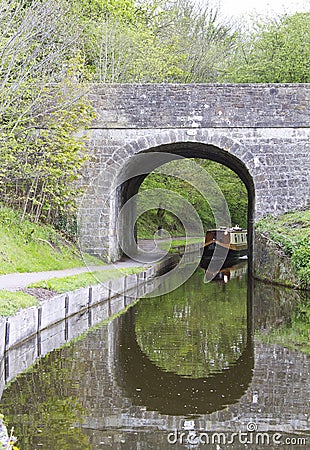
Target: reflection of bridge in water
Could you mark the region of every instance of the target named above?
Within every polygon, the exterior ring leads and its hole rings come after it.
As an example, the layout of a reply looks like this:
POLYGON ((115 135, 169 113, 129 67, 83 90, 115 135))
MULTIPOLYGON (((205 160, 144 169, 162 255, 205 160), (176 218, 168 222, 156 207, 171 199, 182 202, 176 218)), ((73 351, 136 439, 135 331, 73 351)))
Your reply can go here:
MULTIPOLYGON (((170 385, 164 386, 165 381, 173 378, 154 370, 152 381, 155 385, 148 393, 143 391, 146 385, 143 375, 150 370, 147 366, 140 374, 140 384, 138 370, 142 368, 137 366, 137 371, 129 364, 123 366, 124 372, 117 374, 116 378, 108 388, 103 386, 101 391, 99 380, 93 380, 90 372, 84 382, 97 384, 96 397, 82 399, 88 411, 83 423, 83 428, 90 438, 94 446, 101 442, 109 443, 115 449, 120 441, 126 437, 127 448, 169 448, 167 442, 167 433, 176 430, 182 431, 188 427, 199 430, 230 432, 246 431, 247 423, 256 422, 259 431, 290 433, 298 433, 303 430, 309 430, 309 417, 305 407, 305 399, 309 397, 308 375, 310 368, 310 362, 307 356, 290 350, 271 345, 264 345, 255 340, 254 347, 255 358, 253 371, 251 366, 253 356, 249 347, 244 357, 249 359, 243 361, 240 366, 244 366, 246 373, 240 375, 240 398, 229 404, 231 399, 222 398, 228 383, 218 395, 219 407, 217 411, 208 410, 208 396, 212 381, 206 384, 204 392, 197 393, 196 399, 201 397, 196 415, 177 415, 188 400, 184 395, 176 405, 180 410, 169 410, 170 395, 177 395, 177 388, 170 385), (162 397, 167 394, 167 412, 162 405, 162 397), (156 447, 151 446, 155 436, 149 431, 156 432, 156 447), (155 410, 157 402, 161 404, 162 413, 155 410), (164 390, 158 395, 155 388, 160 386, 164 390), (124 384, 125 376, 129 378, 129 385, 124 384), (169 395, 169 387, 173 388, 169 395), (128 444, 133 440, 132 447, 128 444), (105 414, 101 416, 104 408, 105 414)), ((120 368, 119 359, 111 361, 111 357, 121 353, 115 349, 119 343, 115 341, 109 347, 110 368, 120 368)), ((112 323, 108 334, 113 337, 115 330, 112 323)), ((195 387, 195 383, 188 383, 190 398, 191 390, 195 387)), ((96 361, 92 361, 92 367, 94 371, 96 361)), ((197 389, 201 388, 200 381, 196 385, 197 389)), ((215 400, 211 393, 209 399, 215 400)), ((237 378, 231 381, 232 386, 237 378)))
POLYGON ((172 372, 168 372, 157 367, 140 348, 137 341, 135 323, 135 310, 131 311, 122 317, 117 332, 118 337, 114 357, 114 369, 113 378, 135 405, 144 406, 150 411, 157 411, 171 416, 175 415, 211 413, 223 409, 226 405, 235 403, 244 393, 251 380, 253 365, 253 345, 249 334, 246 346, 238 360, 227 369, 209 376, 192 379, 178 375, 172 372))
MULTIPOLYGON (((119 322, 112 322, 108 328, 100 331, 100 342, 110 342, 106 347, 101 349, 101 360, 104 352, 109 360, 109 377, 111 384, 107 386, 100 386, 100 381, 92 377, 98 360, 87 361, 91 368, 82 383, 97 385, 95 397, 81 399, 88 412, 83 422, 83 428, 91 440, 95 449, 99 442, 104 442, 114 448, 121 448, 119 442, 126 438, 126 448, 170 448, 167 442, 167 432, 192 428, 199 430, 230 432, 246 431, 246 425, 251 422, 257 423, 258 430, 263 431, 287 433, 297 433, 303 430, 309 430, 309 417, 305 407, 305 399, 309 398, 308 376, 310 368, 310 359, 305 355, 273 345, 265 345, 257 341, 247 347, 243 355, 243 360, 237 363, 236 368, 243 369, 243 373, 232 370, 227 379, 220 373, 219 386, 223 380, 222 390, 211 394, 212 380, 187 380, 180 377, 177 384, 174 375, 162 372, 152 365, 138 348, 133 336, 126 337, 127 327, 120 331, 119 322), (130 360, 130 353, 128 347, 134 345, 135 360, 130 360), (229 386, 236 387, 239 381, 239 391, 230 395, 229 386), (195 409, 191 403, 192 400, 198 401, 196 414, 192 415, 195 409), (140 361, 137 365, 136 352, 140 353, 140 361), (209 407, 210 400, 215 401, 214 407, 209 407), (155 430, 157 447, 153 446, 155 430), (178 386, 183 397, 178 398, 178 386), (184 413, 188 404, 188 415, 184 413), (189 390, 186 396, 186 384, 189 390)), ((92 341, 84 340, 86 353, 94 356, 91 347, 92 341)))
MULTIPOLYGON (((62 394, 76 399, 83 409, 82 426, 83 432, 87 434, 93 449, 105 448, 126 449, 149 448, 159 449, 171 448, 167 441, 168 432, 193 429, 204 431, 231 432, 246 431, 247 423, 256 422, 259 431, 287 433, 298 433, 309 429, 309 413, 306 408, 309 391, 310 358, 306 355, 274 345, 269 345, 250 339, 253 329, 266 329, 289 311, 293 296, 298 297, 298 293, 290 290, 289 299, 285 299, 285 291, 275 287, 258 284, 248 290, 248 340, 240 358, 227 370, 209 377, 192 380, 161 370, 152 363, 138 345, 133 324, 135 319, 133 310, 87 335, 82 339, 61 350, 61 365, 70 375, 70 382, 62 394)), ((81 316, 75 325, 80 331, 96 323, 101 314, 99 310, 81 316)), ((55 345, 60 346, 60 336, 68 334, 65 328, 54 334, 55 345)), ((27 377, 27 384, 33 384, 32 390, 35 394, 37 385, 35 376, 27 377)), ((185 448, 177 445, 173 448, 185 448)))
MULTIPOLYGON (((187 427, 190 419, 195 429, 214 431, 246 431, 247 423, 256 422, 259 431, 279 431, 283 433, 296 433, 302 430, 309 430, 309 413, 305 409, 305 399, 309 399, 310 393, 308 379, 310 368, 310 360, 308 356, 276 345, 265 345, 257 340, 249 341, 239 361, 225 373, 221 373, 208 379, 190 380, 160 370, 152 364, 138 346, 134 333, 134 314, 132 313, 110 324, 109 329, 101 330, 102 336, 101 341, 109 341, 106 351, 108 355, 111 383, 108 392, 102 391, 98 397, 86 401, 90 413, 84 421, 83 427, 90 430, 95 443, 104 430, 116 438, 126 431, 137 429, 141 432, 141 449, 148 441, 148 430, 168 432, 175 429, 181 430, 187 427), (104 417, 99 416, 104 403, 109 403, 109 408, 104 417), (219 387, 218 392, 212 391, 216 383, 219 387)), ((268 315, 274 315, 273 306, 257 317, 256 326, 260 326, 268 322, 268 315)), ((164 448, 167 443, 167 434, 159 434, 156 448, 164 448)), ((261 286, 265 293, 274 294, 274 286, 261 286)), ((258 301, 261 293, 256 290, 258 301)), ((84 340, 85 346, 92 344, 84 340)), ((97 361, 92 361, 93 368, 97 361)), ((92 382, 90 378, 84 382, 92 382)), ((140 442, 139 437, 133 439, 140 442)), ((248 324, 251 328, 251 319, 248 324)))

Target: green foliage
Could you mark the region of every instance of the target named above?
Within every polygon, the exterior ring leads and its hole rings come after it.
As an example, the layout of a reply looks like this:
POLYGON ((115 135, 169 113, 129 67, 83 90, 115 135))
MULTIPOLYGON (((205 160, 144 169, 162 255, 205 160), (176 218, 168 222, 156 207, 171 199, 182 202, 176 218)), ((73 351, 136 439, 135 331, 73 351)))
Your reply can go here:
POLYGON ((175 73, 171 73, 171 78, 163 81, 168 81, 188 83, 195 82, 216 82, 222 70, 226 58, 230 53, 234 47, 235 37, 235 33, 228 24, 219 21, 217 9, 207 2, 199 6, 190 0, 179 0, 178 2, 168 1, 164 1, 160 5, 159 19, 155 26, 155 32, 158 40, 166 46, 169 53, 174 59, 175 73))
POLYGON ((131 0, 84 0, 80 2, 75 1, 70 5, 79 26, 83 31, 78 40, 86 59, 87 70, 94 81, 107 82, 179 82, 183 83, 200 82, 309 82, 309 28, 309 13, 297 13, 291 16, 284 15, 276 20, 255 23, 256 27, 249 35, 244 31, 236 31, 231 24, 219 19, 218 10, 209 4, 199 6, 190 0, 156 0, 135 2, 131 0))
POLYGON ((112 17, 122 20, 129 23, 133 21, 136 13, 137 12, 137 8, 133 0, 81 0, 78 2, 73 2, 73 9, 82 17, 88 21, 95 20, 93 21, 103 20, 107 20, 112 17))
MULTIPOLYGON (((74 183, 82 166, 86 159, 85 142, 73 134, 79 129, 86 126, 93 116, 89 105, 82 99, 77 98, 68 108, 63 106, 64 98, 62 94, 50 88, 46 94, 44 107, 50 110, 38 119, 41 127, 40 131, 34 129, 36 121, 32 119, 28 121, 24 120, 17 126, 15 121, 14 132, 11 127, 2 128, 0 161, 1 167, 0 175, 1 197, 2 202, 12 207, 21 209, 29 214, 34 222, 45 220, 59 225, 62 218, 74 215, 75 211, 75 201, 77 194, 77 189, 74 183)), ((73 100, 77 87, 68 83, 62 87, 67 90, 66 94, 73 100)), ((36 91, 35 87, 31 85, 29 89, 36 91)))
POLYGON ((59 223, 59 217, 71 217, 75 212, 75 201, 77 194, 77 189, 74 183, 86 158, 85 141, 76 134, 81 129, 85 129, 93 117, 92 109, 85 97, 86 91, 82 84, 85 61, 80 52, 72 46, 77 34, 71 15, 66 15, 68 9, 65 0, 52 0, 28 2, 18 2, 8 0, 1 10, 0 31, 0 49, 2 60, 0 71, 0 117, 1 121, 0 138, 0 199, 4 204, 23 210, 22 220, 27 212, 35 223, 41 220, 59 223))
POLYGON ((300 278, 301 286, 305 287, 309 287, 310 283, 310 211, 297 211, 293 212, 290 212, 277 217, 267 216, 259 221, 256 225, 258 231, 265 233, 276 243, 280 246, 287 255, 290 256, 300 278))
POLYGON ((233 225, 237 224, 242 227, 247 228, 247 223, 248 196, 246 187, 237 174, 227 167, 218 163, 208 160, 196 160, 212 177, 216 182, 221 190, 227 202, 233 225))
POLYGON ((202 7, 194 6, 192 2, 188 0, 171 1, 161 0, 135 2, 130 0, 97 0, 78 2, 74 2, 73 9, 77 15, 83 34, 79 41, 85 52, 88 69, 94 80, 102 82, 193 82, 216 81, 216 76, 232 46, 234 35, 227 25, 219 23, 216 10, 208 6, 202 7))
POLYGON ((269 22, 259 23, 258 28, 249 36, 240 35, 240 41, 239 48, 231 62, 231 66, 226 75, 225 79, 231 82, 285 83, 308 83, 310 79, 310 12, 305 13, 297 13, 291 16, 284 15, 277 20, 270 20, 269 22))
POLYGON ((185 232, 183 227, 178 218, 173 214, 169 212, 166 212, 162 220, 159 221, 157 214, 157 209, 150 209, 144 213, 138 218, 137 225, 138 235, 139 239, 153 239, 155 235, 158 231, 158 227, 161 221, 163 229, 169 232, 170 236, 184 236, 185 232))
POLYGON ((302 286, 310 286, 310 238, 299 241, 292 253, 292 259, 294 266, 295 266, 300 278, 302 286))
MULTIPOLYGON (((85 408, 80 402, 76 393, 77 381, 72 385, 72 373, 69 365, 60 358, 57 362, 53 360, 60 350, 57 350, 48 356, 49 367, 43 367, 40 358, 35 364, 31 371, 24 372, 10 386, 6 387, 2 397, 2 406, 6 412, 6 417, 10 427, 14 425, 15 430, 14 435, 19 436, 20 448, 37 448, 41 446, 52 449, 61 449, 65 450, 76 449, 91 450, 91 445, 87 436, 79 426, 82 422, 85 414, 85 408), (65 391, 69 395, 64 395, 65 391)), ((66 361, 72 360, 68 349, 66 361)))
POLYGON ((20 309, 27 308, 37 305, 38 301, 31 295, 20 292, 14 292, 10 291, 0 290, 0 316, 10 316, 16 314, 20 309))
MULTIPOLYGON (((236 174, 228 168, 222 165, 209 160, 195 159, 195 162, 208 172, 215 181, 221 190, 227 202, 233 225, 238 224, 243 227, 247 228, 247 210, 248 202, 247 191, 244 184, 236 174)), ((186 199, 194 208, 198 214, 202 222, 204 229, 215 227, 215 221, 211 206, 201 193, 194 189, 192 185, 180 178, 167 175, 155 171, 146 177, 142 184, 140 189, 143 194, 143 190, 154 190, 158 188, 177 193, 186 199)), ((167 211, 161 220, 157 215, 157 210, 151 208, 138 218, 138 238, 152 238, 157 230, 158 225, 162 225, 163 229, 167 230, 172 236, 177 236, 184 235, 184 230, 179 220, 173 215, 167 211)), ((194 168, 189 164, 189 179, 196 180, 198 187, 200 184, 200 174, 195 174, 194 168)), ((174 211, 182 211, 182 205, 178 198, 173 196, 174 211)), ((220 200, 214 199, 216 207, 220 200)), ((142 207, 148 206, 143 204, 143 197, 142 196, 142 207)), ((166 165, 172 167, 173 162, 166 165)))

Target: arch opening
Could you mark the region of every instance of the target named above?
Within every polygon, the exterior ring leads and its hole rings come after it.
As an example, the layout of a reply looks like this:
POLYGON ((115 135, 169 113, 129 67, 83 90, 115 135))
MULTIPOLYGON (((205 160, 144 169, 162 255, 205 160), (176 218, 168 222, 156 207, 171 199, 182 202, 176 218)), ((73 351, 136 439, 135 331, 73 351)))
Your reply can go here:
MULTIPOLYGON (((195 158, 204 159, 216 162, 231 169, 238 176, 245 186, 247 193, 247 222, 249 253, 248 259, 249 263, 249 270, 252 274, 253 260, 253 232, 255 201, 255 190, 252 177, 245 163, 239 158, 230 152, 222 149, 215 145, 195 142, 177 142, 144 149, 134 155, 123 165, 118 177, 118 192, 116 196, 114 209, 116 213, 130 200, 137 195, 142 184, 146 177, 156 169, 167 162, 161 155, 169 155, 169 161, 176 159, 191 159, 195 158), (140 157, 147 154, 142 170, 137 174, 137 157, 142 158, 140 157), (154 154, 154 158, 149 158, 150 154, 154 154)), ((136 211, 133 206, 130 211, 130 217, 127 217, 127 221, 136 223, 136 211)), ((136 247, 137 237, 135 232, 135 240, 131 243, 132 247, 136 247)), ((122 256, 119 248, 117 257, 122 256)))

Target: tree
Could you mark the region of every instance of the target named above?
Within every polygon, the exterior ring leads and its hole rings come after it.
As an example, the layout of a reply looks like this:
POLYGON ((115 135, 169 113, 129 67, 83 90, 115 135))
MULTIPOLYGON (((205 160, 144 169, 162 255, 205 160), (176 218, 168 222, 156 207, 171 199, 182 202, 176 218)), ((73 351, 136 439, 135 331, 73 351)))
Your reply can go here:
POLYGON ((185 83, 200 82, 214 82, 218 81, 218 73, 224 69, 222 67, 228 54, 234 46, 235 34, 232 30, 230 25, 219 21, 218 10, 208 2, 203 6, 194 5, 191 0, 179 0, 177 1, 164 1, 161 8, 160 18, 154 26, 154 31, 160 42, 166 47, 166 51, 173 55, 177 58, 175 63, 178 70, 175 77, 167 80, 185 83))
POLYGON ((259 24, 257 30, 247 37, 241 36, 239 48, 235 55, 230 62, 230 66, 225 76, 225 81, 236 82, 282 83, 306 83, 310 81, 310 13, 297 13, 291 16, 284 16, 279 19, 259 24))
POLYGON ((84 98, 85 90, 81 84, 84 68, 84 61, 75 46, 78 30, 69 14, 67 2, 53 0, 26 2, 7 0, 1 3, 0 16, 0 51, 1 55, 0 78, 0 115, 1 119, 0 140, 1 147, 0 158, 0 172, 1 202, 23 210, 23 217, 27 211, 35 222, 42 219, 56 220, 68 207, 72 208, 75 191, 72 184, 85 158, 84 144, 74 133, 85 126, 92 117, 90 106, 84 98))
MULTIPOLYGON (((153 198, 156 199, 158 195, 156 192, 157 187, 167 192, 167 197, 162 197, 167 205, 174 206, 173 210, 181 212, 183 207, 178 198, 171 195, 174 191, 186 199, 194 208, 197 212, 205 229, 211 228, 215 226, 214 212, 219 216, 221 209, 220 199, 214 196, 214 200, 215 204, 209 204, 212 195, 207 199, 190 184, 182 178, 166 175, 155 170, 145 178, 140 188, 141 194, 145 190, 150 190, 149 194, 145 199, 142 195, 138 197, 138 204, 146 211, 138 220, 138 237, 141 238, 152 236, 159 223, 156 210, 147 208, 154 190, 153 198)), ((205 159, 194 159, 195 163, 200 165, 207 172, 217 184, 226 200, 231 217, 232 225, 238 225, 247 228, 247 217, 248 199, 246 187, 237 174, 227 167, 213 161, 205 159)), ((182 175, 188 169, 188 179, 199 186, 201 182, 201 174, 196 171, 190 160, 185 159, 176 163, 172 162, 166 164, 165 167, 175 168, 175 173, 177 173, 177 167, 182 167, 182 175)), ((175 235, 180 235, 184 231, 180 222, 175 216, 167 212, 161 222, 164 229, 175 235)), ((212 190, 212 186, 209 184, 208 189, 212 190)))
POLYGON ((234 40, 233 34, 228 26, 219 23, 216 10, 208 6, 199 8, 190 0, 180 0, 176 1, 160 0, 142 1, 138 3, 130 0, 116 0, 112 1, 104 0, 93 0, 89 2, 85 1, 74 7, 80 18, 80 24, 84 30, 83 37, 80 41, 89 69, 94 81, 107 82, 199 82, 216 81, 218 71, 221 67, 234 40))

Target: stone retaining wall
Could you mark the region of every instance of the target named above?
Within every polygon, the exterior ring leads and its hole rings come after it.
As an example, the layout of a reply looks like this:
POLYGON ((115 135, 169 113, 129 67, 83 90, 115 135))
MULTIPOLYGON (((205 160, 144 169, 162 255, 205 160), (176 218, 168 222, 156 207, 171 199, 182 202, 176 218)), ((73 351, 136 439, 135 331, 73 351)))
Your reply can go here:
POLYGON ((286 255, 277 244, 265 235, 257 232, 255 234, 254 259, 254 277, 266 282, 275 283, 291 287, 300 287, 300 284, 297 273, 294 267, 290 257, 286 255))

